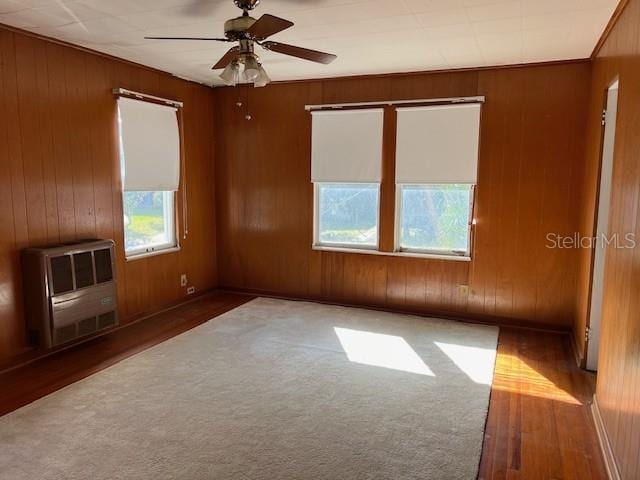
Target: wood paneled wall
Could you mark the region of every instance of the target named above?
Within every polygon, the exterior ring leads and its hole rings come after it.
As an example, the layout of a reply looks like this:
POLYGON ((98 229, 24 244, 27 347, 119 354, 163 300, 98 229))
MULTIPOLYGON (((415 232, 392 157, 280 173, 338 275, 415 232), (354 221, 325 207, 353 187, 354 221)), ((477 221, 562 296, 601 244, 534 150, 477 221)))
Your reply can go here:
POLYGON ((95 237, 115 239, 117 246, 117 272, 119 276, 119 312, 125 321, 156 311, 185 297, 187 290, 180 287, 180 273, 187 273, 190 281, 200 291, 216 286, 213 143, 213 93, 211 89, 148 69, 33 37, 0 27, 0 159, 0 362, 27 350, 24 327, 19 252, 25 247, 95 237), (184 101, 184 125, 190 235, 181 241, 181 252, 125 262, 123 252, 123 223, 116 123, 116 102, 111 90, 116 86, 184 101))
POLYGON ((575 320, 578 256, 575 250, 546 248, 546 233, 572 235, 580 225, 578 198, 590 81, 590 62, 453 72, 336 79, 275 84, 264 88, 216 88, 216 188, 218 215, 219 281, 221 286, 282 295, 504 322, 569 329, 575 320), (464 262, 319 251, 312 251, 312 186, 310 182, 310 116, 303 105, 310 104, 464 96, 486 95, 482 126, 476 213, 477 224, 473 262, 464 262), (459 285, 469 285, 468 296, 459 285), (244 119, 248 111, 252 120, 244 119))
MULTIPOLYGON (((640 309, 640 247, 632 249, 608 249, 606 255, 604 299, 596 396, 607 435, 611 444, 616 463, 623 479, 640 479, 640 318, 638 313, 640 309)), ((634 233, 640 241, 640 88, 640 0, 630 0, 593 63, 593 81, 589 122, 589 140, 585 166, 587 174, 583 205, 585 212, 593 211, 597 192, 600 157, 600 116, 606 89, 618 78, 620 82, 609 230, 610 234, 634 233)), ((578 328, 584 326, 588 298, 583 298, 582 308, 578 328)), ((593 217, 585 219, 585 231, 593 230, 593 217)), ((586 297, 588 279, 583 278, 581 282, 586 297)), ((589 262, 588 254, 583 260, 589 262)))

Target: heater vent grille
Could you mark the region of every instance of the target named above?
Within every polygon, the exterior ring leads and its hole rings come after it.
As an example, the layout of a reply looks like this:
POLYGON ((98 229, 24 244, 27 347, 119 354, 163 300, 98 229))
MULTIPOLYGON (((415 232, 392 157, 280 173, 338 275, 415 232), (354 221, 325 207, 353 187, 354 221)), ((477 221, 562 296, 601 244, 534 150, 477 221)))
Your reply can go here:
POLYGON ((113 280, 111 253, 109 249, 103 249, 94 251, 94 257, 96 272, 96 279, 97 283, 104 283, 113 280))
POLYGON ((77 337, 76 324, 66 326, 54 329, 54 344, 62 344, 72 340, 77 337))
POLYGON ((84 242, 43 248, 31 248, 23 251, 23 273, 25 284, 25 308, 30 338, 37 339, 41 345, 47 348, 64 344, 80 338, 88 338, 106 328, 112 327, 118 324, 114 242, 110 240, 93 240, 84 242))
POLYGON ((53 292, 56 294, 61 294, 73 290, 74 286, 72 269, 70 256, 64 255, 66 256, 55 257, 51 258, 51 274, 53 286, 53 292))
POLYGON ((116 317, 115 312, 110 312, 103 314, 98 317, 98 327, 99 329, 103 329, 112 326, 116 324, 116 317))
POLYGON ((92 317, 81 321, 77 323, 78 331, 77 330, 78 336, 84 336, 92 333, 96 331, 97 327, 96 318, 92 317))
POLYGON ((92 252, 84 252, 82 253, 74 254, 73 259, 74 269, 77 289, 87 287, 95 284, 93 272, 93 259, 92 252))

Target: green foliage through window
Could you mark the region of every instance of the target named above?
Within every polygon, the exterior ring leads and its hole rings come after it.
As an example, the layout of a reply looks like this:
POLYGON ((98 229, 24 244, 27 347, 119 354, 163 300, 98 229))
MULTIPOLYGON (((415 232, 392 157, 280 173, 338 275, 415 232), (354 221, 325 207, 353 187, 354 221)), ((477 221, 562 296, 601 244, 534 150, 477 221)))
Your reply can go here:
POLYGON ((400 235, 400 248, 407 250, 420 250, 438 252, 444 252, 467 253, 469 248, 469 225, 472 189, 472 185, 404 185, 400 186, 401 190, 400 235))
POLYGON ((318 240, 323 244, 366 246, 376 246, 378 242, 378 214, 379 186, 375 184, 318 184, 318 213, 319 217, 318 228, 318 240))
POLYGON ((172 217, 173 213, 173 192, 164 192, 160 191, 152 192, 128 191, 123 194, 124 212, 125 251, 129 251, 148 248, 161 245, 171 244, 175 241, 174 238, 172 217))

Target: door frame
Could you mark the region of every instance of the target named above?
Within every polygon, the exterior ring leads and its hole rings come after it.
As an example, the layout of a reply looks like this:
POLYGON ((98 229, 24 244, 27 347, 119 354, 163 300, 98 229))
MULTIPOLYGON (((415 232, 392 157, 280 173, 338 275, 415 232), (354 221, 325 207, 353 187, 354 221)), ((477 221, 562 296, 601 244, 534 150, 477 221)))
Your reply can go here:
MULTIPOLYGON (((595 265, 598 248, 604 248, 600 244, 598 236, 598 225, 600 218, 600 209, 602 197, 602 176, 604 163, 605 143, 607 128, 613 124, 613 139, 611 155, 611 169, 613 174, 613 165, 615 158, 615 144, 617 129, 617 123, 620 89, 620 80, 618 76, 604 89, 600 141, 600 148, 594 213, 593 218, 593 232, 592 237, 597 240, 592 246, 590 264, 589 287, 587 309, 586 327, 584 349, 583 368, 596 372, 598 363, 598 350, 593 351, 593 342, 599 342, 602 308, 602 300, 600 304, 600 316, 595 334, 592 326, 592 315, 595 274, 595 265), (617 91, 615 117, 614 122, 608 122, 606 116, 610 109, 609 100, 610 95, 613 90, 617 91)), ((604 252, 601 280, 604 284, 604 276, 606 265, 606 253, 604 252)), ((610 180, 609 197, 611 194, 611 185, 613 181, 612 176, 610 180)), ((607 214, 607 222, 609 222, 610 204, 607 214)))

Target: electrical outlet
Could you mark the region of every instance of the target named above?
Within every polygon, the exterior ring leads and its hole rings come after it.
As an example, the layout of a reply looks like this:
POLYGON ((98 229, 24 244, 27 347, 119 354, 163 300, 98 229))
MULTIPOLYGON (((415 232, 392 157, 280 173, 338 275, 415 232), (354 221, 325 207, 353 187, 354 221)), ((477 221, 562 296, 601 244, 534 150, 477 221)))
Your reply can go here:
POLYGON ((180 283, 181 287, 186 287, 188 283, 187 275, 186 274, 182 274, 180 278, 180 283))
POLYGON ((459 285, 459 293, 460 295, 465 297, 469 295, 469 286, 467 285, 459 285))
POLYGON ((194 289, 196 288, 192 286, 187 288, 187 294, 189 295, 194 294, 196 289, 194 289))

